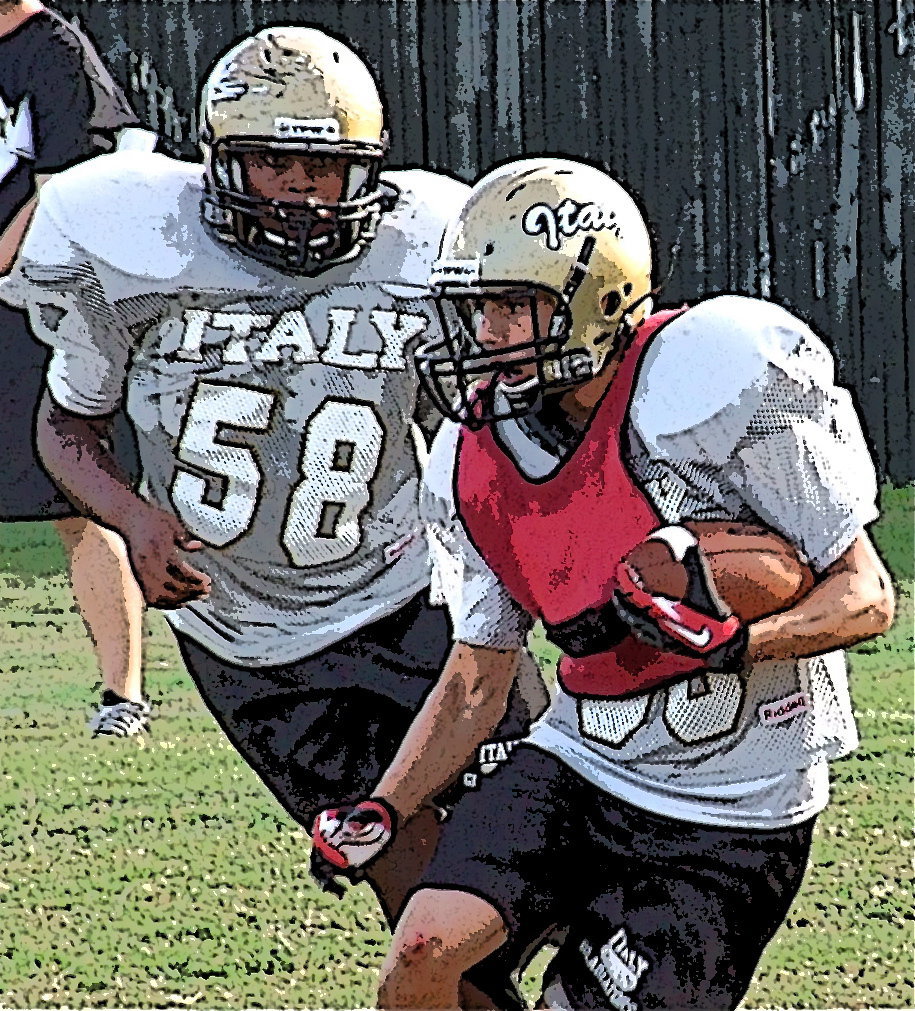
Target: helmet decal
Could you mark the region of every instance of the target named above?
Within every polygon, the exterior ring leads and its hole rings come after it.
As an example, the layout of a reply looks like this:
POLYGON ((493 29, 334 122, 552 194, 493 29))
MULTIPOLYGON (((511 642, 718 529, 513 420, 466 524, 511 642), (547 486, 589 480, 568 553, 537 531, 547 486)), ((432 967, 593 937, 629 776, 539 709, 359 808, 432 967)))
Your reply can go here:
POLYGON ((249 87, 247 82, 241 78, 236 76, 227 68, 224 74, 213 81, 209 91, 209 99, 211 103, 216 103, 238 99, 247 93, 249 87))
POLYGON ((280 140, 297 140, 335 142, 341 139, 340 125, 336 118, 311 119, 297 119, 285 116, 279 116, 274 119, 273 136, 280 140))
POLYGON ((599 231, 605 229, 611 229, 618 239, 622 237, 619 224, 613 220, 615 211, 606 212, 595 203, 577 203, 573 199, 566 198, 556 207, 541 202, 530 206, 523 215, 521 225, 524 232, 530 236, 544 235, 548 249, 558 250, 561 244, 559 236, 571 237, 582 231, 599 231))

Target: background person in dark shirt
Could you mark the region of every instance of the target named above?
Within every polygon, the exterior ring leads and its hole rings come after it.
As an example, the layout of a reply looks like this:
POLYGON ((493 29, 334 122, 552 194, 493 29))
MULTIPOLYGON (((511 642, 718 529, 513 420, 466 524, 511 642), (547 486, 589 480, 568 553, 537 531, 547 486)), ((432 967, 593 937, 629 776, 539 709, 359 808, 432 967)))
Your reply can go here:
MULTIPOLYGON (((141 652, 143 604, 120 537, 80 516, 49 479, 38 460, 33 437, 34 417, 43 383, 46 352, 30 335, 24 315, 0 304, 0 443, 4 446, 0 482, 0 521, 53 519, 70 558, 73 593, 98 653, 104 688, 98 712, 89 723, 94 733, 128 736, 148 727, 149 707, 142 693, 141 652)), ((0 275, 8 271, 28 225, 38 189, 48 176, 88 157, 113 148, 118 131, 137 124, 135 115, 87 39, 58 15, 34 0, 0 0, 0 275)), ((132 435, 124 421, 122 456, 133 454, 132 435)))

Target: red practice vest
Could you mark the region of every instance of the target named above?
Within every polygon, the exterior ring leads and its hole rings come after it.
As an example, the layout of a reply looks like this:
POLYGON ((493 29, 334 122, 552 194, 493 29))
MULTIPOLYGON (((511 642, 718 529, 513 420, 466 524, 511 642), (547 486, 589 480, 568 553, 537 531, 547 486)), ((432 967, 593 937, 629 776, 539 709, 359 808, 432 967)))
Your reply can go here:
MULTIPOLYGON (((594 412, 583 440, 552 478, 528 480, 494 438, 490 424, 477 431, 462 428, 457 448, 457 508, 472 542, 514 599, 532 615, 550 625, 562 624, 586 610, 607 604, 615 587, 614 571, 619 561, 653 530, 664 524, 624 464, 621 446, 640 360, 657 329, 685 310, 680 309, 652 314, 640 325, 608 389, 594 412)), ((700 660, 663 652, 628 636, 609 650, 578 658, 563 655, 558 674, 567 693, 588 697, 617 697, 644 692, 674 676, 703 668, 700 660)))

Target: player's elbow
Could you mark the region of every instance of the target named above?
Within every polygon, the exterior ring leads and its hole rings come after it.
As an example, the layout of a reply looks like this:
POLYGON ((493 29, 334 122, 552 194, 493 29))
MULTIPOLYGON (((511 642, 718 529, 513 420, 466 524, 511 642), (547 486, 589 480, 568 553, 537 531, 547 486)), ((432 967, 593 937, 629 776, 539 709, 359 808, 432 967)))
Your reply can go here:
POLYGON ((459 653, 459 669, 462 674, 455 685, 456 699, 456 709, 461 719, 468 720, 496 714, 496 719, 504 711, 517 665, 517 654, 513 651, 497 650, 462 647, 459 653))
POLYGON ((888 631, 893 622, 895 614, 895 593, 889 574, 880 566, 857 572, 850 593, 849 607, 862 639, 868 639, 880 636, 888 631))
POLYGON ((861 534, 831 570, 836 579, 832 599, 844 627, 853 641, 867 640, 884 634, 892 625, 895 613, 895 593, 890 575, 869 537, 861 534))
POLYGON ((466 719, 473 719, 482 713, 497 709, 503 699, 503 693, 496 690, 491 686, 475 682, 466 686, 461 712, 461 718, 466 719))
POLYGON ((888 574, 884 572, 883 574, 875 574, 871 580, 871 584, 868 588, 868 602, 866 608, 867 621, 873 630, 871 634, 877 636, 884 634, 889 630, 894 620, 896 603, 895 592, 888 574))
POLYGON ((464 679, 461 684, 458 711, 461 719, 466 720, 475 718, 485 711, 498 706, 502 693, 499 687, 487 682, 482 676, 472 676, 464 679))

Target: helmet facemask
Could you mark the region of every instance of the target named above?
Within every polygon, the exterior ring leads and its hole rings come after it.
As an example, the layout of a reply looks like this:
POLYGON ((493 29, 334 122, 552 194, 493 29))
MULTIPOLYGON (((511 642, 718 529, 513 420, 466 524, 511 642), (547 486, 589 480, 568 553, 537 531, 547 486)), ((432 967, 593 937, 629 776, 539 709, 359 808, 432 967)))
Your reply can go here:
MULTIPOLYGON (((474 285, 439 283, 433 287, 446 337, 429 343, 417 351, 416 360, 425 386, 441 413, 475 428, 494 421, 522 417, 538 409, 544 396, 560 394, 594 377, 603 361, 597 363, 587 349, 567 347, 572 321, 572 302, 584 276, 593 243, 586 239, 581 253, 561 292, 545 286, 493 281, 474 285), (502 301, 527 300, 532 339, 490 351, 482 347, 478 339, 478 315, 486 298, 502 301), (542 325, 538 304, 546 296, 553 307, 547 327, 542 325), (525 381, 512 381, 509 372, 533 369, 525 381)), ((610 331, 607 340, 616 335, 610 331)))
POLYGON ((235 245, 253 257, 279 269, 296 273, 315 274, 331 266, 356 258, 375 235, 381 215, 393 202, 393 194, 378 187, 382 152, 343 153, 338 149, 307 148, 269 140, 259 143, 247 138, 243 141, 225 141, 211 147, 206 182, 206 218, 213 224, 228 230, 235 245), (249 191, 242 155, 260 154, 266 151, 330 158, 339 161, 343 196, 337 201, 326 201, 310 198, 295 200, 262 197, 249 191))

